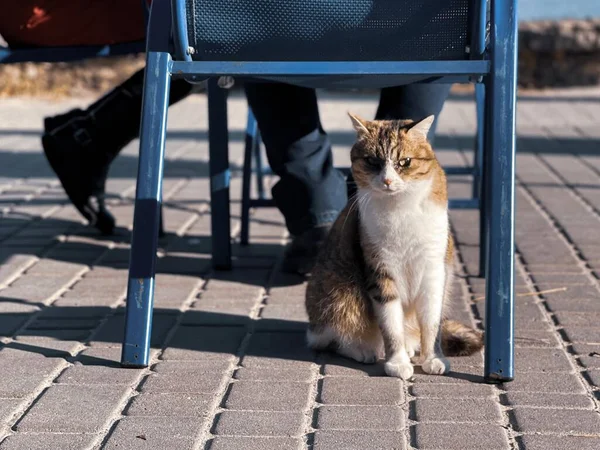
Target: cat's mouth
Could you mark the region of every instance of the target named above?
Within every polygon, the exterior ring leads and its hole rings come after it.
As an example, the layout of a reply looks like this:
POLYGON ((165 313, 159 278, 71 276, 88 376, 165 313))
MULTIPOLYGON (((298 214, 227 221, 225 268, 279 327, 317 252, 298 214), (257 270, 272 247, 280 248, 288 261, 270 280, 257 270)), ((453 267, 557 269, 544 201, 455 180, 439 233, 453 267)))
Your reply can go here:
POLYGON ((384 196, 392 196, 398 194, 403 191, 402 190, 402 189, 398 187, 390 187, 382 186, 384 187, 378 186, 372 186, 372 190, 377 193, 384 196))

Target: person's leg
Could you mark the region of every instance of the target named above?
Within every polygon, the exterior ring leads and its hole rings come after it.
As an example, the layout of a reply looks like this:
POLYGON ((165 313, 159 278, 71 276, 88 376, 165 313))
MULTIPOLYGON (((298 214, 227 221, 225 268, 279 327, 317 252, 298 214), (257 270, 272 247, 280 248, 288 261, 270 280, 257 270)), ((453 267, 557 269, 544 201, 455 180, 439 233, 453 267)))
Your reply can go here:
POLYGON ((307 272, 314 260, 319 242, 324 238, 329 227, 347 202, 345 182, 343 175, 333 167, 331 144, 320 123, 316 94, 314 90, 280 83, 248 83, 245 87, 248 102, 256 118, 266 150, 270 166, 280 178, 271 192, 278 208, 284 216, 287 228, 294 238, 286 253, 284 271, 307 272))
POLYGON ((387 119, 404 120, 408 119, 418 121, 430 115, 435 115, 436 119, 429 131, 428 137, 431 142, 433 142, 438 117, 449 94, 451 85, 447 84, 431 84, 413 84, 402 86, 387 88, 381 90, 379 106, 376 115, 376 120, 383 120, 387 119))
MULTIPOLYGON (((73 204, 87 220, 105 234, 111 234, 115 225, 115 219, 106 208, 104 202, 105 183, 111 162, 128 143, 138 136, 140 127, 144 69, 141 69, 127 80, 84 110, 76 109, 65 114, 46 118, 44 122, 45 133, 42 138, 45 155, 73 204)), ((183 80, 175 80, 171 83, 170 104, 176 103, 191 93, 193 86, 183 80)))
MULTIPOLYGON (((449 94, 451 85, 447 84, 432 84, 413 84, 381 89, 379 105, 375 117, 376 120, 413 120, 418 121, 430 115, 435 115, 435 120, 429 131, 428 138, 433 144, 438 117, 449 94)), ((348 180, 348 198, 352 197, 356 192, 356 187, 351 175, 348 180)))

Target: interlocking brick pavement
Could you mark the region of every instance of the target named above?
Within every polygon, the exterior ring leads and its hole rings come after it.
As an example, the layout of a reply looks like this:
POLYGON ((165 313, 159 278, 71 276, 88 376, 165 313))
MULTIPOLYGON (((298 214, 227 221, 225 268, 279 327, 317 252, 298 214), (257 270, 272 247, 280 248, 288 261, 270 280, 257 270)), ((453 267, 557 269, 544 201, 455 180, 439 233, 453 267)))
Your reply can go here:
MULTIPOLYGON (((312 353, 304 346, 304 280, 278 272, 286 234, 282 218, 274 208, 253 212, 250 247, 239 246, 240 176, 246 104, 238 91, 232 92, 230 103, 234 269, 231 273, 211 272, 205 96, 199 94, 170 109, 164 189, 166 237, 160 241, 151 365, 148 369, 128 370, 119 367, 138 143, 132 142, 112 165, 108 199, 120 225, 114 237, 107 238, 86 227, 67 199, 40 152, 41 118, 86 103, 91 99, 54 102, 30 99, 4 99, 0 107, 0 449, 21 449, 319 449, 592 449, 600 448, 600 198, 600 89, 521 94, 518 119, 516 267, 516 380, 496 387, 482 383, 482 355, 453 359, 453 372, 444 377, 426 375, 417 369, 415 379, 407 383, 384 377, 381 365, 364 366, 333 355, 312 353)), ((474 211, 452 211, 451 220, 458 250, 454 288, 456 318, 481 328, 484 318, 485 281, 478 277, 478 216, 474 211)), ((473 159, 474 107, 469 96, 453 96, 442 113, 436 146, 442 164, 465 165, 473 159)), ((368 117, 376 111, 374 94, 321 93, 321 117, 333 140, 336 163, 347 166, 353 135, 344 110, 368 117)), ((469 177, 451 177, 449 186, 452 196, 470 195, 469 177)))

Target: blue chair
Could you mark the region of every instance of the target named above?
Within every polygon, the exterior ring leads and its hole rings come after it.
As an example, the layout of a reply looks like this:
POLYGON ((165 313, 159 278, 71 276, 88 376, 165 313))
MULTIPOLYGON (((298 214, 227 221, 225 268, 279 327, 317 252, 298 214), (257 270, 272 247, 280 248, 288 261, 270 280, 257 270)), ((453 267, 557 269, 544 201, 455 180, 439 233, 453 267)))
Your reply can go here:
MULTIPOLYGON (((514 187, 517 20, 514 0, 155 0, 150 13, 138 175, 127 300, 126 324, 121 363, 125 366, 143 367, 148 364, 153 302, 156 254, 159 225, 169 86, 172 77, 183 77, 191 81, 208 79, 209 164, 212 220, 212 258, 215 269, 231 269, 228 143, 226 91, 218 86, 218 76, 229 76, 247 79, 280 80, 308 87, 382 87, 414 82, 473 82, 483 85, 485 93, 482 138, 482 188, 481 197, 482 247, 486 261, 486 324, 485 379, 491 383, 513 380, 514 214, 514 187)), ((258 142, 256 124, 250 117, 247 143, 251 148, 258 142)))

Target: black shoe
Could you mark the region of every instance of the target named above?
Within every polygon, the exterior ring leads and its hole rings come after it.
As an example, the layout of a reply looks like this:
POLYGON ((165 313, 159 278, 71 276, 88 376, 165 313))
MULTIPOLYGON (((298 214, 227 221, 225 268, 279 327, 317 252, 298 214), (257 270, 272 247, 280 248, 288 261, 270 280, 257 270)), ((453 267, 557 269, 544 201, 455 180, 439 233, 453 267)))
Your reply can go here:
POLYGON ((115 219, 105 206, 105 183, 111 160, 104 153, 98 149, 90 134, 88 121, 81 110, 76 110, 63 115, 45 119, 46 132, 41 139, 45 155, 52 168, 56 174, 71 202, 90 224, 106 235, 112 234, 115 226, 115 219))
MULTIPOLYGON (((104 234, 112 234, 115 226, 115 219, 105 206, 105 185, 110 165, 122 149, 138 135, 140 127, 143 80, 144 73, 142 69, 83 111, 76 109, 64 114, 44 119, 45 133, 42 140, 45 155, 73 204, 84 217, 104 234)), ((174 80, 171 85, 169 104, 175 103, 189 95, 194 88, 184 80, 174 80)))
POLYGON ((294 237, 291 243, 285 250, 282 268, 283 272, 305 275, 309 273, 314 267, 320 249, 328 234, 332 224, 328 224, 310 229, 299 235, 294 237))

